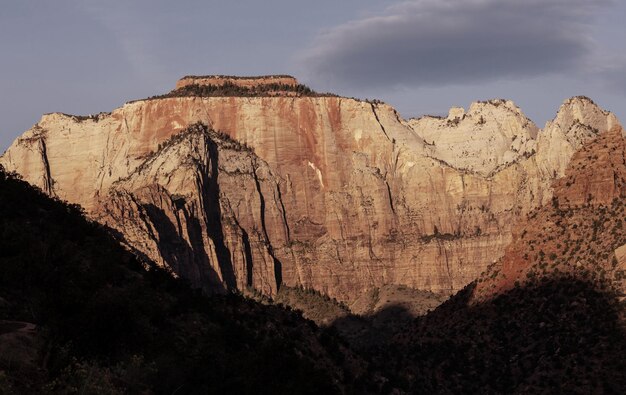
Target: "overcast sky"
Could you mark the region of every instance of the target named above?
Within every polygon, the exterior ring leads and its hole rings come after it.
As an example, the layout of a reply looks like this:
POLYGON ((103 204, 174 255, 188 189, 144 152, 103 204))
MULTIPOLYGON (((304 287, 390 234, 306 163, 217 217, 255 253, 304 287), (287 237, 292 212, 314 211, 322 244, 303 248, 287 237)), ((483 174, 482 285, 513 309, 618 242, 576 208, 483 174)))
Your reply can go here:
POLYGON ((168 92, 180 76, 192 74, 233 74, 237 75, 292 74, 317 91, 329 91, 347 96, 382 99, 396 107, 405 118, 427 114, 445 114, 451 105, 468 107, 471 101, 505 97, 514 100, 540 127, 553 116, 564 98, 585 94, 626 120, 626 2, 618 0, 431 0, 399 1, 370 0, 314 1, 276 0, 251 1, 153 0, 1 0, 0 19, 0 152, 48 111, 82 114, 110 111, 129 100, 168 92))

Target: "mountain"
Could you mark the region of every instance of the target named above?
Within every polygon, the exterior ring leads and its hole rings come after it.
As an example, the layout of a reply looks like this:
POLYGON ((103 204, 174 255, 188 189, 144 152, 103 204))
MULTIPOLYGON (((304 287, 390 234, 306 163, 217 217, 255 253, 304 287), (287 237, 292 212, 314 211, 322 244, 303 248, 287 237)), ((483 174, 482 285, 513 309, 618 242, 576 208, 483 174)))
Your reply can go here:
POLYGON ((183 77, 176 89, 166 95, 128 103, 112 112, 83 117, 50 113, 16 140, 0 159, 0 163, 50 195, 84 207, 89 217, 109 226, 130 249, 189 280, 193 286, 216 292, 252 289, 274 296, 281 285, 314 289, 352 305, 362 294, 390 284, 450 295, 466 286, 502 256, 512 239, 512 227, 529 212, 552 200, 552 181, 561 175, 575 150, 596 135, 619 124, 614 115, 600 109, 588 98, 576 97, 564 102, 554 120, 540 131, 512 102, 501 100, 473 103, 467 112, 455 108, 445 120, 431 117, 405 121, 387 104, 316 93, 287 76, 257 77, 183 77))
POLYGON ((0 339, 0 393, 5 394, 46 393, 166 394, 177 393, 316 393, 376 392, 378 376, 372 370, 366 374, 367 364, 347 349, 344 342, 330 330, 321 330, 294 311, 274 305, 264 305, 236 294, 206 297, 150 262, 139 259, 118 244, 103 226, 85 219, 79 207, 54 200, 0 168, 0 339))
POLYGON ((624 299, 626 288, 626 232, 622 224, 626 210, 626 143, 621 128, 617 127, 586 139, 574 153, 562 177, 554 181, 552 198, 549 203, 532 211, 513 230, 513 239, 505 254, 475 281, 430 313, 393 330, 386 342, 366 349, 378 367, 400 387, 409 392, 424 393, 591 393, 618 394, 626 391, 626 306, 624 299))
MULTIPOLYGON (((432 312, 416 320, 404 317, 402 308, 387 308, 368 318, 350 316, 345 307, 309 290, 280 289, 279 296, 286 300, 293 293, 306 293, 295 300, 332 309, 336 318, 329 330, 321 330, 298 313, 273 305, 263 305, 235 294, 205 297, 148 261, 140 259, 119 246, 106 227, 84 219, 80 207, 55 200, 0 168, 0 307, 0 387, 4 393, 260 393, 546 393, 558 388, 569 393, 623 393, 626 344, 623 315, 624 310, 610 284, 603 281, 617 276, 586 276, 583 271, 573 271, 570 276, 548 276, 556 271, 541 273, 508 290, 499 289, 488 297, 475 298, 475 282, 432 312), (348 335, 348 344, 332 328, 348 335)), ((583 191, 586 185, 612 185, 607 173, 622 174, 626 158, 620 130, 605 134, 573 156, 571 168, 590 167, 578 185, 564 178, 563 186, 583 191), (593 166, 596 154, 606 159, 593 166)), ((607 216, 603 206, 609 201, 613 210, 623 211, 623 189, 599 188, 591 199, 570 204, 607 216)), ((623 230, 616 223, 597 235, 624 241, 623 230)), ((572 232, 573 237, 582 237, 584 247, 592 247, 593 232, 572 232)), ((393 297, 395 291, 386 287, 371 300, 393 297)), ((558 202, 532 212, 564 210, 558 202)), ((554 198, 559 199, 561 189, 557 185, 554 198)))
POLYGON ((188 76, 166 95, 128 103, 111 113, 82 117, 51 113, 14 142, 0 160, 12 173, 0 172, 0 388, 10 393, 46 392, 181 393, 207 392, 336 393, 625 393, 626 333, 625 321, 626 237, 622 222, 626 208, 626 141, 618 120, 585 97, 568 98, 544 129, 538 129, 510 100, 492 100, 450 110, 449 116, 403 120, 389 105, 317 93, 288 76, 242 77, 188 76))
POLYGON ((482 299, 527 282, 537 277, 548 276, 575 276, 586 280, 606 282, 609 287, 626 293, 626 234, 622 229, 626 203, 626 145, 621 128, 617 127, 590 141, 575 152, 563 177, 554 181, 554 194, 550 204, 535 210, 513 231, 514 237, 504 256, 479 278, 475 294, 475 299, 482 299))

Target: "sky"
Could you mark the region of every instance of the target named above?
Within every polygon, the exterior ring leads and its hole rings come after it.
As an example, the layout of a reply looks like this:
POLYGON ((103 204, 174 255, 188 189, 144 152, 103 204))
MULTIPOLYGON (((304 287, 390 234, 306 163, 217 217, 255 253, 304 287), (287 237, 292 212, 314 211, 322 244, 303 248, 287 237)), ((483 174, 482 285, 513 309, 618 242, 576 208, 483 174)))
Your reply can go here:
POLYGON ((472 101, 494 98, 512 99, 540 127, 553 118, 561 103, 570 96, 585 95, 626 121, 626 1, 617 0, 346 0, 338 1, 256 0, 225 1, 201 0, 0 0, 0 153, 45 113, 58 112, 83 115, 113 110, 127 101, 169 92, 181 76, 214 74, 241 75, 290 74, 317 91, 362 98, 381 99, 395 107, 405 119, 426 114, 445 115, 451 106, 468 107, 472 101))

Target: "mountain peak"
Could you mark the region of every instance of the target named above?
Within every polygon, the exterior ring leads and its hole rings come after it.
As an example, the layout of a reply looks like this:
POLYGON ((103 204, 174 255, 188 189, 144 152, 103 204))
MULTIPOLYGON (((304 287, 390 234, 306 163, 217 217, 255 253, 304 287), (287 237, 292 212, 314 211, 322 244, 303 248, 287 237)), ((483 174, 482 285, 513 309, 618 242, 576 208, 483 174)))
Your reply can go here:
POLYGON ((509 110, 513 110, 515 112, 522 112, 519 108, 512 100, 499 98, 492 99, 484 100, 485 101, 480 100, 473 102, 470 106, 470 111, 476 111, 479 109, 486 107, 493 107, 497 108, 501 107, 509 110))
POLYGON ((610 122, 604 129, 608 130, 619 124, 615 116, 610 112, 603 109, 599 106, 591 99, 585 96, 576 96, 565 100, 559 109, 553 122, 559 124, 563 130, 569 129, 573 124, 578 123, 586 125, 593 125, 599 122, 610 122))
POLYGON ((560 135, 562 140, 564 140, 575 150, 579 149, 584 143, 597 136, 599 131, 610 130, 621 125, 614 114, 601 108, 592 100, 585 96, 575 96, 564 101, 553 120, 546 123, 544 130, 546 136, 560 135))
POLYGON ((596 106, 598 105, 592 100, 592 99, 587 96, 581 95, 577 95, 579 96, 574 96, 569 98, 565 100, 564 101, 563 105, 573 104, 577 103, 590 104, 596 106))
POLYGON ((441 160, 455 168, 476 173, 485 176, 490 174, 536 152, 535 139, 538 129, 531 120, 526 117, 513 101, 501 99, 493 99, 485 101, 472 102, 467 113, 463 107, 452 107, 449 111, 447 118, 425 117, 415 120, 410 120, 409 124, 418 135, 424 139, 429 145, 430 156, 436 159, 441 160))

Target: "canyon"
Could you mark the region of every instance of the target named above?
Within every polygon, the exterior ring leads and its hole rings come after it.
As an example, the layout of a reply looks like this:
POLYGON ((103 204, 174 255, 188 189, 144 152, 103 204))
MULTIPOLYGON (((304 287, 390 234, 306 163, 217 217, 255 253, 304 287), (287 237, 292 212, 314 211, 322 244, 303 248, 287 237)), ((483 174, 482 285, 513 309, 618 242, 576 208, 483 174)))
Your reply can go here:
POLYGON ((467 111, 453 107, 447 117, 426 116, 406 121, 388 104, 295 90, 298 81, 288 76, 249 78, 210 76, 183 78, 169 95, 130 102, 110 112, 87 117, 50 113, 22 135, 0 157, 0 165, 52 196, 82 206, 90 218, 108 226, 129 249, 209 292, 250 289, 272 297, 282 285, 316 290, 351 305, 365 292, 388 285, 401 285, 451 296, 497 263, 514 239, 514 229, 529 213, 553 201, 555 181, 563 179, 574 153, 609 130, 623 137, 617 118, 584 96, 565 100, 553 120, 540 129, 511 101, 499 99, 472 103, 467 111), (281 89, 250 96, 214 96, 194 93, 188 87, 236 86, 250 91, 271 83, 281 89))

